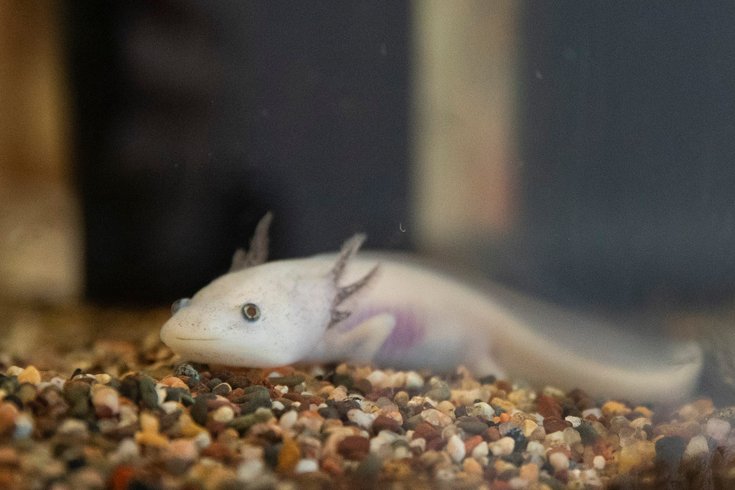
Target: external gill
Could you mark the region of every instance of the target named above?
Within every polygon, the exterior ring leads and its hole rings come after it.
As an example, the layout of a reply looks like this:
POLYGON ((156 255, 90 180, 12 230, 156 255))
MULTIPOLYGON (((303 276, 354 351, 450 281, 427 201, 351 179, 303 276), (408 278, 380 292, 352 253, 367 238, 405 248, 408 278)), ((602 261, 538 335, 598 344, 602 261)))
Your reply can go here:
POLYGON ((273 216, 271 212, 267 212, 261 219, 257 225, 248 250, 241 249, 237 249, 233 256, 231 266, 229 272, 233 272, 265 263, 268 259, 269 237, 269 229, 273 216))
POLYGON ((377 272, 378 265, 374 266, 366 275, 351 284, 344 286, 339 286, 339 281, 341 278, 348 262, 357 252, 365 240, 365 234, 356 234, 345 243, 342 248, 335 264, 331 272, 336 289, 336 293, 332 306, 330 322, 327 329, 350 316, 351 312, 343 310, 339 310, 338 306, 346 299, 365 286, 377 272))

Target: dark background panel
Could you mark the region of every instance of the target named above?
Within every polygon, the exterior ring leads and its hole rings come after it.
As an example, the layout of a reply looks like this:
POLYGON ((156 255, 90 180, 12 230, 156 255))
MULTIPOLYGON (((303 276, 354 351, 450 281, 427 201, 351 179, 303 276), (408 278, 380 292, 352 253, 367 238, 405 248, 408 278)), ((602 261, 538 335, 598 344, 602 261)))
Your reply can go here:
POLYGON ((287 2, 120 2, 77 1, 66 6, 71 83, 74 93, 76 166, 83 202, 86 248, 86 290, 88 298, 99 301, 158 302, 189 294, 226 269, 234 248, 245 245, 257 219, 268 209, 275 211, 273 257, 295 256, 335 249, 355 231, 366 231, 371 245, 383 248, 407 247, 409 237, 398 230, 398 223, 407 221, 408 6, 406 2, 287 2))

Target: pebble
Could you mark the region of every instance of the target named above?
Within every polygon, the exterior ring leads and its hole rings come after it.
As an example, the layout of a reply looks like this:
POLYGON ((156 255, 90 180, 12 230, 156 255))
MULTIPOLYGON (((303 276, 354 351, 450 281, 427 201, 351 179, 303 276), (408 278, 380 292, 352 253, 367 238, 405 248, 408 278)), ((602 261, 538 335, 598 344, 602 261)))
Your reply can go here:
POLYGON ((228 405, 223 405, 216 409, 212 415, 212 419, 218 422, 223 423, 227 423, 233 420, 235 415, 234 411, 232 407, 228 405))
POLYGON ((316 459, 308 458, 300 459, 294 468, 294 472, 298 474, 317 472, 319 469, 319 464, 316 459))
POLYGON ((710 450, 706 437, 703 435, 698 435, 691 438, 686 447, 683 454, 684 459, 694 459, 700 456, 708 454, 710 450))
POLYGON ((347 413, 348 420, 365 429, 370 430, 376 418, 376 416, 372 414, 364 412, 359 409, 350 409, 347 413))
POLYGON ((567 455, 560 451, 551 453, 548 457, 548 461, 551 466, 557 471, 566 470, 569 466, 569 459, 567 455))
POLYGON ((523 385, 489 378, 481 382, 464 368, 444 377, 413 371, 376 370, 342 364, 330 372, 330 366, 304 374, 290 367, 274 369, 270 378, 260 369, 230 371, 225 368, 189 365, 173 377, 158 354, 140 353, 158 363, 146 371, 155 377, 133 372, 118 375, 131 365, 116 367, 111 373, 89 374, 101 361, 78 363, 83 372, 54 374, 31 366, 10 366, 0 380, 0 431, 6 442, 0 446, 0 486, 21 487, 13 472, 22 474, 32 488, 110 487, 115 488, 239 488, 284 488, 346 486, 395 487, 418 482, 460 488, 597 488, 656 480, 660 468, 668 468, 663 474, 680 474, 679 466, 685 459, 697 463, 684 469, 696 468, 703 456, 726 489, 733 483, 724 451, 732 440, 732 411, 716 410, 710 401, 693 401, 680 408, 668 422, 647 408, 609 400, 600 407, 584 393, 547 389, 539 395, 523 385), (723 457, 707 458, 717 447, 723 457))
POLYGON ((727 421, 722 419, 716 418, 711 418, 706 422, 705 433, 717 441, 721 443, 725 441, 730 433, 731 429, 731 424, 727 421))
POLYGON ((466 450, 465 445, 461 438, 455 434, 448 439, 446 448, 449 455, 454 462, 457 463, 461 462, 464 458, 466 454, 466 450))
POLYGON ((252 483, 265 473, 265 463, 260 459, 254 458, 248 459, 246 458, 237 468, 237 479, 246 483, 252 483))
POLYGON ((118 415, 120 411, 120 406, 119 395, 117 390, 104 385, 95 385, 92 390, 92 395, 91 400, 94 407, 96 416, 102 418, 112 417, 118 415))
POLYGON ((489 448, 494 456, 506 456, 511 454, 514 450, 516 441, 511 437, 506 436, 496 441, 489 444, 489 448))
POLYGON ((444 381, 436 377, 432 377, 429 381, 429 389, 426 393, 425 396, 437 402, 449 400, 451 396, 451 391, 448 384, 444 381))
POLYGON ((453 421, 451 417, 434 408, 430 408, 422 411, 420 415, 421 415, 421 419, 435 426, 441 427, 445 427, 452 423, 453 421))
POLYGON ((351 460, 362 460, 367 456, 370 450, 370 439, 360 436, 347 436, 338 443, 337 452, 344 457, 351 460))
POLYGON ((34 365, 30 365, 22 370, 17 376, 19 383, 29 383, 33 385, 38 385, 41 381, 41 375, 38 369, 34 365))

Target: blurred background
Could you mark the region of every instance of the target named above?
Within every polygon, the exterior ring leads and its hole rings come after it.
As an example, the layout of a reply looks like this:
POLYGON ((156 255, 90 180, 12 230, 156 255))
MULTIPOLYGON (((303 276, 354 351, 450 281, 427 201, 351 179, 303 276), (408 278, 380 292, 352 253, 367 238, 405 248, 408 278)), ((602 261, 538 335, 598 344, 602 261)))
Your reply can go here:
POLYGON ((731 300, 735 286, 735 105, 735 3, 657 2, 635 3, 487 0, 203 2, 2 0, 0 11, 0 293, 2 301, 52 304, 88 302, 118 305, 160 305, 190 294, 227 269, 234 248, 245 245, 255 224, 267 209, 275 211, 272 251, 277 258, 334 250, 355 231, 367 231, 369 247, 414 250, 480 271, 530 293, 579 308, 625 311, 652 308, 712 308, 731 300))

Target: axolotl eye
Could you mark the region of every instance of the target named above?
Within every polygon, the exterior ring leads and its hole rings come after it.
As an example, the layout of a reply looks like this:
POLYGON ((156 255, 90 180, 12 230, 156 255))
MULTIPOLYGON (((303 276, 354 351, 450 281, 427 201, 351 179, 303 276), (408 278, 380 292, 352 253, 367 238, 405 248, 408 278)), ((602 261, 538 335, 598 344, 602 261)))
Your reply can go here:
POLYGON ((173 302, 172 306, 171 307, 171 311, 172 315, 176 313, 183 308, 187 306, 188 306, 192 299, 188 298, 182 298, 173 302))
POLYGON ((241 308, 241 312, 243 316, 247 321, 252 322, 257 321, 260 317, 260 308, 256 304, 252 303, 244 303, 241 308))

